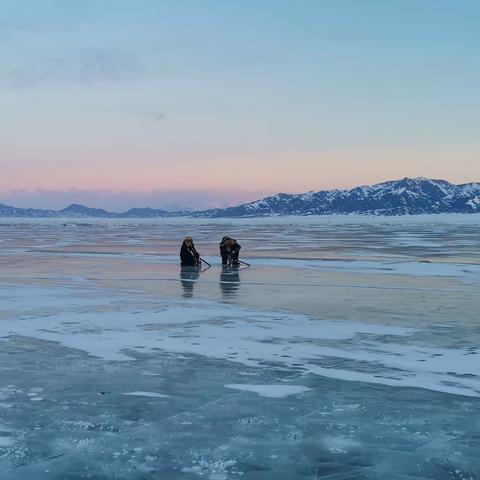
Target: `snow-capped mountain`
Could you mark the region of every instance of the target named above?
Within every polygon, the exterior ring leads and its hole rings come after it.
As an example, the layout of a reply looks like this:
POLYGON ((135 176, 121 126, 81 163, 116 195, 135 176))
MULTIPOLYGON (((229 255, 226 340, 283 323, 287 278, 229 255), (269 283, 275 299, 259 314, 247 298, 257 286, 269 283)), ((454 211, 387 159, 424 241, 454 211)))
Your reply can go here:
POLYGON ((19 208, 0 204, 0 217, 38 217, 80 218, 85 217, 108 218, 151 218, 181 216, 206 217, 247 217, 285 215, 320 215, 353 214, 390 215, 452 213, 480 213, 480 183, 472 183, 456 185, 443 180, 434 180, 421 177, 385 182, 369 186, 363 186, 348 190, 335 189, 301 194, 288 194, 282 193, 253 202, 233 207, 191 212, 170 212, 165 210, 148 208, 133 208, 126 212, 116 213, 96 208, 90 208, 82 205, 74 204, 60 211, 19 208))
POLYGON ((401 180, 385 182, 369 186, 363 186, 348 190, 326 190, 301 194, 286 194, 282 193, 253 202, 230 208, 210 210, 198 213, 197 216, 220 217, 245 217, 279 215, 317 215, 350 214, 394 215, 417 214, 455 213, 473 213, 480 212, 480 183, 472 183, 460 185, 455 185, 443 180, 435 180, 424 178, 405 178, 401 180))

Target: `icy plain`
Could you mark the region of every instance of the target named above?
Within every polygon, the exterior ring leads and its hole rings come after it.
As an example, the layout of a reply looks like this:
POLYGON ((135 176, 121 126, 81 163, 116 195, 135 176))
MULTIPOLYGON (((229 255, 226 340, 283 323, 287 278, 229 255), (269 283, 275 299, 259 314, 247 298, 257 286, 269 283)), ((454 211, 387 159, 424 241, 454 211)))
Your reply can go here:
POLYGON ((280 479, 480 480, 480 214, 393 218, 345 217, 275 218, 251 220, 166 219, 162 220, 0 220, 0 480, 158 479, 280 479), (222 270, 217 254, 219 238, 228 233, 242 243, 242 258, 253 265, 238 271, 222 270), (178 267, 178 248, 185 235, 192 235, 200 252, 213 267, 199 271, 178 267))

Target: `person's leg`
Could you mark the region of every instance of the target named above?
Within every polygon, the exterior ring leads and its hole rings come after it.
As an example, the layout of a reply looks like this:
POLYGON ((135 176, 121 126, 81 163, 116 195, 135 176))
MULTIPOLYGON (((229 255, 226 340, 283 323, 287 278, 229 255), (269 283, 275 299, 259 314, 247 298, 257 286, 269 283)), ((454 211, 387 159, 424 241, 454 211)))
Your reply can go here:
POLYGON ((236 245, 232 250, 232 263, 235 264, 239 265, 239 252, 241 247, 238 245, 236 245))
POLYGON ((227 252, 225 248, 220 248, 220 252, 222 260, 222 265, 226 265, 227 264, 228 256, 227 252))

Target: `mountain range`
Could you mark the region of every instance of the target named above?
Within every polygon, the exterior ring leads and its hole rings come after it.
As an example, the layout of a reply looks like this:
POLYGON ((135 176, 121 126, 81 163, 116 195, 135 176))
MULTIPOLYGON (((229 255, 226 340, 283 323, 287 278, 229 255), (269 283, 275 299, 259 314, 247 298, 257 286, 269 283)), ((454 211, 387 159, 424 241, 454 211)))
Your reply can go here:
POLYGON ((146 208, 133 208, 120 214, 97 208, 91 208, 81 205, 73 204, 63 210, 51 210, 28 208, 18 208, 0 204, 0 217, 43 218, 151 218, 183 216, 209 218, 230 217, 249 217, 295 215, 331 215, 344 214, 383 215, 387 216, 400 215, 451 213, 480 213, 480 183, 471 183, 456 185, 444 180, 436 180, 420 177, 385 182, 369 186, 362 186, 351 189, 337 189, 299 194, 290 194, 282 193, 238 206, 191 212, 173 212, 160 209, 146 208))

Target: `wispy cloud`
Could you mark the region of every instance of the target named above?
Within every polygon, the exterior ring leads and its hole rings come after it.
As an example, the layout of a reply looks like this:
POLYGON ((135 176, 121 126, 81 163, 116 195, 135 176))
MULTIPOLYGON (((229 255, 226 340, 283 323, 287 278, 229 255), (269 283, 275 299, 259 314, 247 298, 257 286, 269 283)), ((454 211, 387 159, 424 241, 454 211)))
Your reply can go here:
POLYGON ((152 120, 157 121, 161 121, 165 119, 166 117, 165 113, 150 111, 141 111, 143 112, 139 112, 139 116, 143 118, 152 120))
POLYGON ((63 83, 85 84, 104 83, 114 83, 133 77, 142 70, 138 56, 132 53, 125 52, 110 48, 88 48, 66 57, 50 57, 34 59, 20 63, 11 64, 2 69, 0 81, 3 86, 9 88, 26 88, 46 83, 58 84, 63 83))

